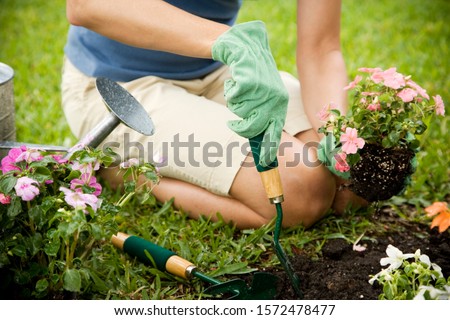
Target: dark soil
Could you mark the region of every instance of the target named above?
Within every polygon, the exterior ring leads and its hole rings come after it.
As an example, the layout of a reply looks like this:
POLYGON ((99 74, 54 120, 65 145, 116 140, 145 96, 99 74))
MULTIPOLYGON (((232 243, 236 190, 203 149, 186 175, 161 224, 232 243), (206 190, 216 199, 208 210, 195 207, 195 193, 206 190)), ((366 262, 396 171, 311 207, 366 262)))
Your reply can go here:
MULTIPOLYGON (((426 225, 407 222, 385 213, 379 219, 386 220, 385 231, 379 234, 365 234, 372 240, 359 242, 367 248, 362 252, 353 251, 352 245, 341 239, 328 240, 322 250, 322 256, 318 259, 312 259, 306 254, 300 254, 290 258, 291 263, 301 282, 300 286, 303 294, 303 299, 312 300, 352 300, 363 299, 376 300, 383 290, 378 284, 371 285, 367 282, 371 276, 381 271, 380 259, 387 256, 385 250, 390 243, 405 253, 414 253, 417 249, 421 249, 421 253, 429 256, 431 261, 439 265, 445 277, 450 276, 450 232, 439 234, 436 228, 432 230, 426 225), (401 224, 401 231, 392 231, 388 226, 394 223, 401 224)), ((280 270, 275 273, 281 278, 282 287, 277 299, 282 300, 298 299, 293 290, 284 270, 280 270)))
POLYGON ((414 157, 414 153, 408 149, 393 149, 383 148, 377 145, 367 144, 360 152, 361 159, 350 169, 351 178, 350 189, 357 194, 370 202, 386 200, 400 193, 406 187, 408 180, 414 169, 410 161, 414 157))

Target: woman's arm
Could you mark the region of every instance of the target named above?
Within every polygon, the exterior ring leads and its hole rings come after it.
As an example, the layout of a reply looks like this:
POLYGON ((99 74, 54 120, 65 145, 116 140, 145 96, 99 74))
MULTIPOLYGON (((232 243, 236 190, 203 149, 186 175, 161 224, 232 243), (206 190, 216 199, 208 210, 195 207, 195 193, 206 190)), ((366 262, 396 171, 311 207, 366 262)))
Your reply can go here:
POLYGON ((341 4, 341 0, 298 0, 297 26, 298 30, 297 57, 297 64, 298 72, 302 88, 302 95, 307 115, 316 131, 322 124, 318 119, 317 114, 323 106, 331 102, 336 103, 342 110, 346 109, 347 97, 346 93, 343 89, 347 83, 347 76, 345 64, 340 48, 340 24, 341 4))
POLYGON ((68 20, 73 25, 82 26, 115 40, 132 46, 169 52, 189 56, 203 58, 211 58, 211 46, 220 34, 228 30, 229 26, 198 17, 160 0, 113 0, 66 0, 66 8, 68 20))

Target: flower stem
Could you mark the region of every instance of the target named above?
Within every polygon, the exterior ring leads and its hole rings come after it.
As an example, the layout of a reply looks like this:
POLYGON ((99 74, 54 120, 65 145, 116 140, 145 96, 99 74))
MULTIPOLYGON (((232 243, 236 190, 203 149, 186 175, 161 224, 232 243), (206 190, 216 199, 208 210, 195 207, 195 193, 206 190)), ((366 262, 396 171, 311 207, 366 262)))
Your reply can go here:
POLYGON ((74 233, 73 237, 73 241, 71 245, 70 246, 68 241, 67 245, 66 260, 66 268, 68 269, 72 267, 73 260, 77 244, 79 234, 78 230, 74 233))

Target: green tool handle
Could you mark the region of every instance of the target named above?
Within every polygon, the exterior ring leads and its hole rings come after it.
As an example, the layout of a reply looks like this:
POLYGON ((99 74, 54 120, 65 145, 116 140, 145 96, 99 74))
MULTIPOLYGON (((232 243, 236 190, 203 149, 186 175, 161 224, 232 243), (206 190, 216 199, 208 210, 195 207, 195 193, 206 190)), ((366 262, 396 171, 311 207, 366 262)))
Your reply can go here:
POLYGON ((142 263, 152 263, 152 261, 147 255, 151 256, 158 269, 165 272, 166 271, 172 274, 187 279, 191 279, 193 272, 196 268, 194 264, 178 256, 173 252, 142 238, 119 232, 117 235, 113 235, 111 240, 114 245, 130 255, 138 258, 142 263))
POLYGON ((264 167, 259 164, 260 156, 260 151, 262 140, 264 136, 264 132, 254 137, 249 139, 250 144, 254 160, 257 170, 260 174, 261 179, 269 201, 273 204, 280 203, 284 201, 283 195, 283 191, 280 177, 278 167, 278 162, 277 157, 268 167, 264 167))

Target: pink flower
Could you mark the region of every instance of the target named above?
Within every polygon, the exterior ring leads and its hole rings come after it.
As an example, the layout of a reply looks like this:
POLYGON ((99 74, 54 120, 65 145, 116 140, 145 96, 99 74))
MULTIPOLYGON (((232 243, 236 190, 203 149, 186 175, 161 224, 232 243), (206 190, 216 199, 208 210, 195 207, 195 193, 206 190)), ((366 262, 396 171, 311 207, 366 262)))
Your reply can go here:
POLYGON ((413 101, 415 97, 416 97, 418 93, 413 89, 409 88, 404 88, 396 95, 399 97, 400 97, 402 101, 406 103, 409 102, 413 101))
POLYGON ((11 198, 11 197, 2 193, 0 193, 0 203, 5 205, 6 204, 10 204, 11 198))
POLYGON ((81 192, 75 191, 73 191, 69 189, 64 187, 60 187, 60 191, 62 191, 65 195, 64 200, 65 198, 66 203, 75 208, 76 209, 85 209, 87 205, 91 206, 94 211, 96 211, 101 202, 99 200, 95 195, 91 194, 85 194, 81 192))
POLYGON ((372 73, 384 71, 382 69, 377 67, 378 68, 371 68, 361 67, 363 68, 360 68, 357 70, 361 72, 372 73))
POLYGON ((441 115, 444 116, 445 114, 445 108, 443 100, 441 96, 439 95, 435 95, 437 96, 433 96, 434 102, 435 100, 436 107, 435 111, 437 115, 441 115))
POLYGON ((70 187, 70 189, 74 190, 78 192, 82 192, 82 186, 87 186, 96 189, 91 193, 96 196, 97 196, 101 194, 102 188, 100 184, 97 181, 95 177, 86 173, 85 173, 80 176, 80 179, 75 179, 71 180, 70 187))
POLYGON ((368 105, 367 108, 368 110, 373 111, 381 110, 381 105, 378 103, 372 103, 368 105))
POLYGON ((327 121, 330 115, 330 105, 326 105, 317 113, 317 117, 318 117, 320 121, 327 121))
POLYGON ((421 87, 416 83, 413 81, 409 79, 406 83, 406 84, 415 90, 418 94, 424 98, 428 99, 429 100, 430 98, 428 94, 427 95, 426 90, 421 87))
POLYGON ((357 75, 353 81, 348 84, 350 85, 348 85, 342 90, 346 91, 350 89, 351 89, 355 88, 358 83, 362 80, 362 76, 361 75, 357 75))
POLYGON ((376 83, 378 83, 383 82, 385 86, 389 87, 393 89, 398 89, 406 85, 405 77, 401 74, 397 72, 396 73, 396 68, 391 68, 384 71, 380 71, 372 73, 371 79, 376 83))
POLYGON ((28 163, 41 160, 43 157, 39 151, 35 149, 28 149, 24 151, 16 158, 16 162, 19 162, 24 161, 28 163))
POLYGON ((72 169, 80 171, 82 174, 86 173, 91 175, 93 171, 99 170, 100 166, 100 165, 97 159, 94 163, 94 165, 91 163, 84 163, 74 162, 72 165, 72 169))
POLYGON ((3 174, 10 171, 15 170, 21 171, 21 169, 15 165, 17 157, 27 150, 25 146, 22 146, 18 148, 13 148, 9 150, 8 155, 1 160, 1 167, 3 174))
POLYGON ((64 155, 58 154, 55 154, 51 155, 52 158, 60 164, 62 164, 68 162, 68 159, 65 158, 64 155))
POLYGON ((38 188, 34 185, 38 185, 38 182, 33 179, 26 177, 20 177, 17 181, 15 187, 14 186, 17 196, 21 197, 23 201, 30 201, 32 200, 40 193, 38 188))
POLYGON ((335 169, 338 171, 342 172, 346 172, 350 170, 350 166, 348 164, 346 160, 347 154, 343 152, 335 155, 334 154, 334 158, 336 159, 335 169))
POLYGON ((342 150, 344 152, 347 154, 354 154, 356 153, 358 148, 360 149, 364 147, 365 142, 364 139, 360 138, 357 137, 357 130, 353 128, 347 127, 345 133, 341 135, 340 140, 341 143, 343 143, 342 150))

